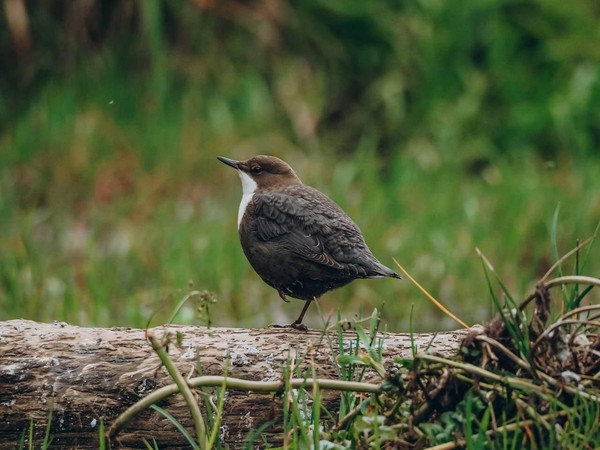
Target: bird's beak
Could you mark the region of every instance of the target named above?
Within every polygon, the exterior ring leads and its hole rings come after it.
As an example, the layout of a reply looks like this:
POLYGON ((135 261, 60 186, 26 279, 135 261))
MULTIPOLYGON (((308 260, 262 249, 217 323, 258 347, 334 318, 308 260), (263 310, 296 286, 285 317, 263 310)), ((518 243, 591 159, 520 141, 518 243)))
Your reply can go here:
POLYGON ((238 161, 221 156, 218 156, 217 159, 227 165, 233 168, 238 169, 239 169, 239 161, 238 161))

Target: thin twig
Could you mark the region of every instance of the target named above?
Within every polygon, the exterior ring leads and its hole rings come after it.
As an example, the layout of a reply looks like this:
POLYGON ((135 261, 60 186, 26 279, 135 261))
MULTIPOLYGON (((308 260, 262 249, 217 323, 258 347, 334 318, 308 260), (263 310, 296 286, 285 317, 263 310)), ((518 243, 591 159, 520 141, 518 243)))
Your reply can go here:
POLYGON ((392 258, 395 263, 398 267, 410 280, 422 292, 434 303, 434 305, 451 318, 461 325, 466 328, 471 328, 467 324, 451 312, 439 301, 436 299, 411 276, 398 262, 395 258, 392 258))
POLYGON ((596 305, 589 305, 577 308, 567 312, 558 320, 563 320, 571 316, 595 310, 600 310, 600 304, 596 305))
POLYGON ((502 383, 507 384, 514 388, 528 389, 534 391, 542 396, 546 396, 550 393, 542 386, 535 385, 527 380, 513 377, 502 376, 476 366, 471 364, 450 360, 432 355, 423 355, 417 355, 417 359, 442 363, 458 368, 470 373, 502 383))
MULTIPOLYGON (((558 285, 569 284, 585 284, 600 285, 600 279, 592 277, 582 276, 568 276, 560 277, 556 278, 544 283, 545 278, 549 275, 550 270, 542 279, 538 284, 546 288, 550 288, 558 285)), ((519 305, 519 309, 522 310, 533 300, 537 297, 537 291, 531 294, 519 305)), ((575 309, 565 314, 571 314, 580 309, 580 308, 575 309)), ((599 305, 592 305, 593 308, 599 305)))
POLYGON ((365 400, 360 403, 348 412, 332 429, 332 431, 338 431, 344 428, 348 423, 350 421, 355 418, 355 416, 359 414, 362 410, 363 406, 369 402, 369 400, 365 400))
MULTIPOLYGON (((276 392, 284 388, 285 384, 280 381, 255 381, 229 377, 217 376, 202 376, 189 379, 187 383, 191 387, 220 387, 224 385, 229 389, 234 389, 265 393, 276 392)), ((292 378, 289 384, 291 388, 311 388, 314 384, 318 384, 320 389, 340 391, 349 391, 371 393, 381 393, 381 387, 375 384, 328 379, 298 378, 292 378)), ((170 384, 154 391, 131 406, 115 420, 108 433, 109 437, 114 437, 133 416, 146 409, 151 405, 180 391, 176 384, 170 384)))
POLYGON ((513 391, 513 398, 515 405, 531 418, 535 423, 541 423, 544 428, 548 431, 550 431, 551 427, 549 423, 541 416, 537 412, 533 406, 529 404, 525 401, 520 398, 513 391))
POLYGON ((506 390, 504 386, 499 386, 495 384, 487 383, 479 379, 475 380, 470 377, 466 374, 461 372, 457 372, 452 375, 457 379, 464 382, 483 389, 479 389, 482 393, 484 390, 492 391, 496 394, 500 395, 504 398, 507 398, 506 394, 506 390))
POLYGON ((566 284, 579 284, 600 286, 600 279, 593 277, 577 275, 568 276, 558 277, 544 283, 545 288, 550 288, 566 284))
POLYGON ((582 242, 577 244, 573 249, 565 254, 555 262, 555 263, 544 275, 539 282, 545 284, 544 282, 550 275, 562 262, 585 246, 592 242, 597 236, 593 235, 582 242))
POLYGON ((600 322, 596 321, 592 321, 580 320, 570 319, 572 320, 564 320, 560 321, 560 320, 556 322, 546 329, 540 335, 532 345, 531 348, 532 351, 543 339, 548 337, 552 331, 562 326, 567 325, 589 325, 593 327, 600 327, 600 322))
POLYGON ((502 344, 496 340, 485 335, 479 335, 474 338, 479 341, 485 342, 490 345, 501 351, 510 359, 523 369, 531 372, 531 367, 529 363, 524 360, 520 358, 502 344))
POLYGON ((578 326, 582 324, 586 325, 590 325, 594 327, 600 326, 600 322, 596 321, 592 321, 575 319, 569 319, 567 320, 559 320, 551 325, 543 331, 537 339, 532 346, 532 349, 543 339, 548 337, 555 330, 563 326, 572 325, 578 325, 578 326))
MULTIPOLYGON (((536 385, 526 380, 515 377, 502 376, 473 365, 450 360, 432 355, 419 354, 415 359, 419 359, 429 361, 446 364, 480 376, 488 378, 501 383, 505 383, 514 388, 529 389, 536 392, 543 397, 547 397, 550 392, 542 386, 536 385)), ((600 402, 600 396, 596 393, 588 393, 575 387, 561 384, 560 388, 573 395, 578 395, 586 399, 596 402, 600 402)), ((554 387, 560 383, 544 372, 537 371, 541 378, 554 387)))

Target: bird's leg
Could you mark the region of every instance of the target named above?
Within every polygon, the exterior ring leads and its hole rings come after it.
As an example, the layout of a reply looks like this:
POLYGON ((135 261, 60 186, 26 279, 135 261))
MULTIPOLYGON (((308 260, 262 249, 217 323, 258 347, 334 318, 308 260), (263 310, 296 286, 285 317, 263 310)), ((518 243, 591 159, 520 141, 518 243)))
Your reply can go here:
POLYGON ((302 320, 312 301, 316 301, 316 298, 313 298, 313 300, 306 300, 303 308, 299 316, 295 321, 288 325, 284 325, 274 324, 270 325, 270 327, 279 328, 292 328, 301 331, 307 331, 308 329, 306 325, 302 324, 302 320))
POLYGON ((306 330, 306 325, 302 325, 302 319, 304 319, 304 315, 308 309, 313 300, 317 300, 315 299, 311 300, 306 300, 306 303, 304 304, 304 308, 302 308, 302 311, 296 320, 295 320, 289 325, 293 328, 302 327, 306 330))
POLYGON ((317 299, 315 298, 312 300, 306 300, 306 301, 304 306, 298 318, 288 326, 292 328, 304 331, 307 331, 307 326, 302 324, 302 321, 305 314, 309 307, 313 300, 317 299))
POLYGON ((278 293, 280 297, 284 302, 289 303, 290 301, 288 300, 283 292, 284 291, 278 290, 278 293))

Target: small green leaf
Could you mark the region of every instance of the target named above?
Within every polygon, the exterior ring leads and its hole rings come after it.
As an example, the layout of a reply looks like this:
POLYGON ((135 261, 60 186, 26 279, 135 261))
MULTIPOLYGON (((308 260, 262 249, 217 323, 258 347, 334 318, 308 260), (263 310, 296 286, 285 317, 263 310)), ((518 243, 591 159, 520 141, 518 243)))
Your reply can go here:
POLYGON ((394 358, 393 361, 396 364, 398 364, 408 369, 413 369, 415 366, 415 360, 411 358, 394 358))
POLYGON ((370 347, 370 341, 367 337, 363 327, 359 324, 357 323, 355 326, 357 334, 359 338, 359 343, 362 342, 366 349, 370 347))
POLYGON ((374 336, 377 331, 379 322, 379 313, 377 309, 378 308, 375 308, 372 313, 370 319, 369 325, 369 329, 370 335, 374 336))
POLYGON ((341 365, 349 365, 353 364, 360 365, 368 365, 369 363, 362 358, 362 357, 354 355, 339 355, 337 358, 337 362, 341 365))
POLYGON ((180 331, 177 331, 176 334, 176 344, 179 348, 182 345, 184 337, 184 333, 180 331))

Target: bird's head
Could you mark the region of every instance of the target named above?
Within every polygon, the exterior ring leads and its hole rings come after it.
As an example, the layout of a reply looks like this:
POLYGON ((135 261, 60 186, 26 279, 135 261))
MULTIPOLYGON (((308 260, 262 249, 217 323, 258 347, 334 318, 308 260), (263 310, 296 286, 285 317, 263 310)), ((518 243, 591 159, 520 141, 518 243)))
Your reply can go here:
POLYGON ((242 182, 243 191, 245 195, 253 193, 258 189, 266 189, 293 184, 301 184, 301 182, 291 167, 286 162, 276 157, 263 155, 259 155, 244 161, 238 161, 220 156, 216 159, 237 170, 242 182))

